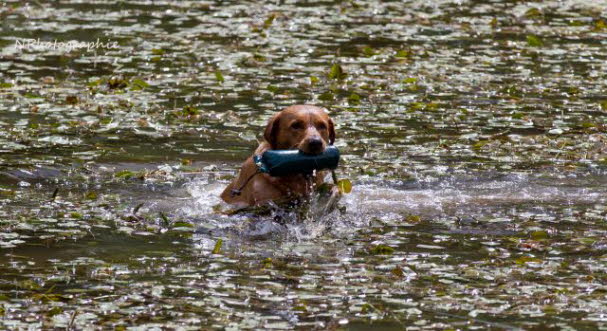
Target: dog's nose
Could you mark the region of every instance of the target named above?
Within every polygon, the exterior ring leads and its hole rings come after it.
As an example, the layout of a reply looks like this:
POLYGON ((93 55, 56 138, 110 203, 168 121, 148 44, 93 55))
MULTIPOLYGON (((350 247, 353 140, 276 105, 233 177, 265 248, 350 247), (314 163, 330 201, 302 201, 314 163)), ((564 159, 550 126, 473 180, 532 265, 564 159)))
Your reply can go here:
POLYGON ((314 151, 317 151, 321 149, 323 144, 322 140, 319 138, 311 138, 310 140, 309 138, 308 144, 309 148, 314 151))

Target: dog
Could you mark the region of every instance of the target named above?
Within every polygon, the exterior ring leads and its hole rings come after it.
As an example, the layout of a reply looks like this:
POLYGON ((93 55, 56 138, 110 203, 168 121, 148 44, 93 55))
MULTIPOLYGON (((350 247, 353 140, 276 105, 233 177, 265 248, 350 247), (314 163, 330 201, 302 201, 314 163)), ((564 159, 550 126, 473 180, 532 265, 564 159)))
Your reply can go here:
MULTIPOLYGON (((328 145, 334 144, 336 135, 334 122, 328 115, 326 109, 312 105, 296 105, 288 107, 273 115, 267 124, 263 135, 264 139, 256 149, 253 155, 260 155, 270 149, 297 149, 304 153, 314 155, 322 153, 328 145)), ((243 164, 238 175, 225 189, 221 195, 222 200, 239 208, 259 206, 273 202, 277 203, 286 202, 309 197, 316 187, 322 184, 328 172, 318 171, 311 176, 302 174, 291 175, 282 177, 273 177, 265 173, 259 173, 251 155, 243 164)))

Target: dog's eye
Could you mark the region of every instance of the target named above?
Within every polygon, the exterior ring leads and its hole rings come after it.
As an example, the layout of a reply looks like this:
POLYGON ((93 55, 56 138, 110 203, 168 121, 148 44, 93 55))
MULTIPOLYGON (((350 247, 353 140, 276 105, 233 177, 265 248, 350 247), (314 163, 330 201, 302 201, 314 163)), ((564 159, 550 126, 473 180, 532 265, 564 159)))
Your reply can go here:
POLYGON ((302 122, 298 121, 294 122, 293 122, 290 127, 293 129, 298 130, 302 129, 304 128, 304 124, 302 122))
POLYGON ((317 130, 323 130, 327 129, 327 126, 323 123, 321 123, 316 126, 317 128, 317 130))

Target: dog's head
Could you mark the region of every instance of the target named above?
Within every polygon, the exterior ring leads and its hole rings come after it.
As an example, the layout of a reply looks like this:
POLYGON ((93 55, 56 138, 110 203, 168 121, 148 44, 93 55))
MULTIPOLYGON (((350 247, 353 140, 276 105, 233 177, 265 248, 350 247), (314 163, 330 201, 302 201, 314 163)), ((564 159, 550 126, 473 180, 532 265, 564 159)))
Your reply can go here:
POLYGON ((326 113, 325 109, 311 105, 296 105, 288 107, 277 113, 269 120, 264 133, 265 140, 270 144, 272 149, 297 149, 307 154, 319 154, 323 152, 327 145, 332 145, 335 140, 335 131, 333 122, 326 113))

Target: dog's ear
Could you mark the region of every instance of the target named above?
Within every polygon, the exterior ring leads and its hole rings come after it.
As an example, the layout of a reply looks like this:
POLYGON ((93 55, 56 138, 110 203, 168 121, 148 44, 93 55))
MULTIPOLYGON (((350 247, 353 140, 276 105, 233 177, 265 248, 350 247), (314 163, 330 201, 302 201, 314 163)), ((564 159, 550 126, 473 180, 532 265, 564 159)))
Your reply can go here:
POLYGON ((334 144, 336 135, 334 122, 333 121, 332 119, 329 119, 329 144, 332 145, 334 144))
POLYGON ((269 121, 265 129, 264 134, 264 139, 271 145, 272 149, 276 149, 278 131, 279 129, 279 118, 280 113, 276 113, 278 114, 273 115, 269 121))

